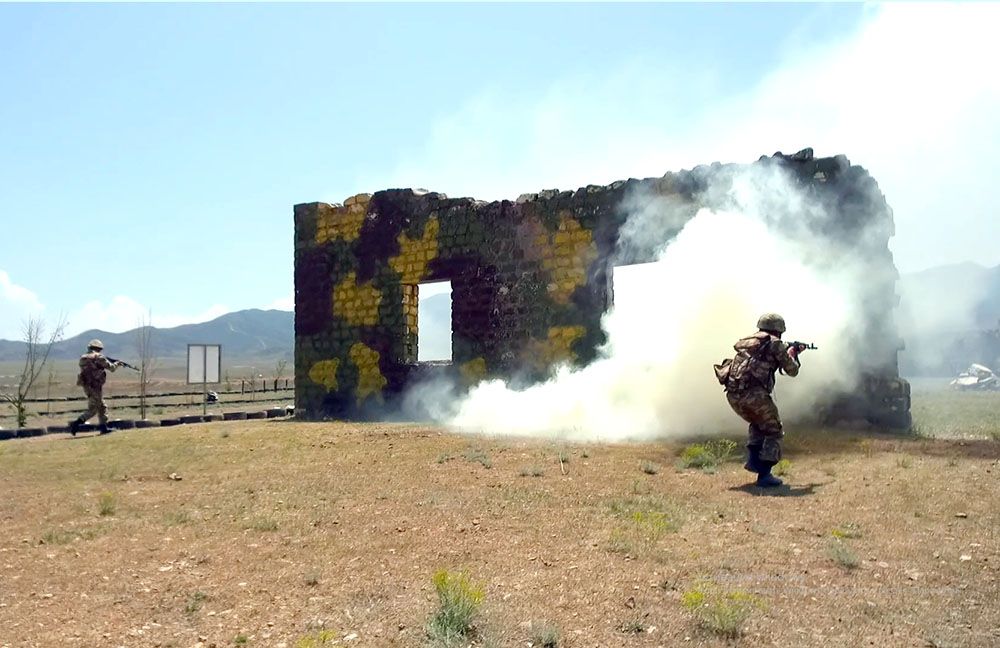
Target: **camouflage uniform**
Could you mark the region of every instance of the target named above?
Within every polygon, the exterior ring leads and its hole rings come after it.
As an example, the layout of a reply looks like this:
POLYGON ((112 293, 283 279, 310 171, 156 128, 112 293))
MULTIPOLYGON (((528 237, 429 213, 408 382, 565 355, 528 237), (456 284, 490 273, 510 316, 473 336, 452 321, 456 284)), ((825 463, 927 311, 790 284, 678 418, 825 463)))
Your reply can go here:
POLYGON ((106 380, 106 370, 115 371, 117 365, 109 360, 96 350, 90 350, 79 359, 80 373, 76 383, 83 388, 88 400, 88 410, 79 417, 78 421, 82 423, 96 415, 99 417, 99 422, 102 427, 106 426, 108 420, 107 413, 107 408, 102 396, 103 386, 106 380))
POLYGON ((775 383, 775 372, 780 369, 789 376, 798 375, 799 362, 788 355, 788 345, 777 336, 765 331, 759 331, 753 335, 740 340, 733 346, 737 353, 730 366, 730 373, 725 385, 728 402, 734 411, 749 424, 749 438, 747 446, 751 453, 751 466, 755 455, 763 462, 774 464, 781 459, 782 426, 777 408, 771 396, 775 383))

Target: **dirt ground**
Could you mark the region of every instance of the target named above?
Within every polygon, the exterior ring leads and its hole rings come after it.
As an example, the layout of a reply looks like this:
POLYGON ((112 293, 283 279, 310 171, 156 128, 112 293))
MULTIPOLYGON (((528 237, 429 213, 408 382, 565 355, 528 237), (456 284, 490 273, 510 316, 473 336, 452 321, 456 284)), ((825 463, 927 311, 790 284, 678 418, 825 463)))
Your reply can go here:
POLYGON ((440 570, 463 572, 486 589, 473 638, 458 646, 1000 646, 1000 443, 993 440, 939 440, 871 435, 842 430, 790 430, 788 486, 773 492, 756 489, 739 461, 725 462, 715 472, 677 467, 684 442, 611 445, 471 437, 410 425, 269 421, 216 423, 80 437, 57 435, 0 443, 0 647, 95 646, 427 646, 426 625, 438 604, 431 576, 440 570), (740 637, 728 638, 695 615, 713 608, 684 606, 697 599, 744 602, 740 637), (558 644, 543 644, 543 628, 558 632, 558 644))

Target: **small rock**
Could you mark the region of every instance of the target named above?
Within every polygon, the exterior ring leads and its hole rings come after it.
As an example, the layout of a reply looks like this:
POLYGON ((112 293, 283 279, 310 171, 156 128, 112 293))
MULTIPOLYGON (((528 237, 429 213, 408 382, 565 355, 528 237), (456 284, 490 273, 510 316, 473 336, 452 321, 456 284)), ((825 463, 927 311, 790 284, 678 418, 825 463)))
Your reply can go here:
POLYGON ((973 560, 971 556, 966 554, 964 554, 960 556, 959 560, 963 562, 969 561, 973 560))
POLYGON ((174 472, 168 476, 170 480, 178 481, 182 480, 182 478, 178 473, 174 472))
POLYGON ((958 518, 966 518, 968 517, 967 513, 963 512, 957 512, 959 513, 955 513, 955 517, 958 518))
POLYGON ((347 634, 344 638, 345 641, 352 641, 357 639, 358 638, 358 634, 356 633, 347 634))

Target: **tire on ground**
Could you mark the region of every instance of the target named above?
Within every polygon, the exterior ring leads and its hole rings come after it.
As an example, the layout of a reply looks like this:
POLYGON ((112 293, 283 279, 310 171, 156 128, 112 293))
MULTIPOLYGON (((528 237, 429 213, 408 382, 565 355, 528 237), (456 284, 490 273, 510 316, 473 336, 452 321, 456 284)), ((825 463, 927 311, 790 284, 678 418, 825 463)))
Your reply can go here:
POLYGON ((247 420, 247 412, 241 412, 225 412, 223 415, 223 419, 227 421, 238 420, 247 420))
POLYGON ((246 419, 263 419, 267 418, 267 411, 255 411, 253 412, 247 412, 246 419))

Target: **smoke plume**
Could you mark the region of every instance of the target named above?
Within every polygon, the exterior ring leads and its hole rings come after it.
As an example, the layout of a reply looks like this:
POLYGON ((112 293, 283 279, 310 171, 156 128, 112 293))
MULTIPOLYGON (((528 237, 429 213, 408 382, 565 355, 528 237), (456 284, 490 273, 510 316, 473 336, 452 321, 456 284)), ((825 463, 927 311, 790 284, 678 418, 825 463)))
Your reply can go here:
POLYGON ((412 395, 441 422, 468 432, 614 441, 735 432, 745 426, 729 409, 711 366, 731 354, 734 341, 754 332, 758 315, 773 310, 785 316, 789 329, 784 339, 817 342, 820 351, 806 352, 801 373, 795 380, 779 377, 776 397, 785 419, 801 418, 813 410, 817 399, 833 390, 851 388, 858 370, 851 326, 863 301, 856 290, 866 268, 822 237, 809 236, 810 223, 826 222, 822 206, 809 200, 780 169, 756 165, 712 185, 693 218, 689 207, 657 197, 634 195, 625 204, 631 215, 622 231, 621 250, 657 250, 656 262, 615 269, 615 305, 601 321, 609 338, 598 359, 584 368, 557 367, 548 381, 518 390, 501 380, 484 381, 458 400, 449 386, 426 385, 412 395), (664 233, 677 233, 664 244, 664 233))

